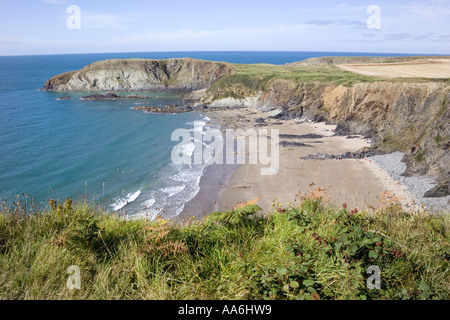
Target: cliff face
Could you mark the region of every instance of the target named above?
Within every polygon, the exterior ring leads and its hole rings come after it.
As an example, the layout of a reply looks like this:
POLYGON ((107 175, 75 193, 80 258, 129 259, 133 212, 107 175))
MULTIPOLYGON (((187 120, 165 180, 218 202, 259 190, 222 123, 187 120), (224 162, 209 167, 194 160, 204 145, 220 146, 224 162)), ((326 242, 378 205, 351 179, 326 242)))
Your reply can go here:
POLYGON ((189 91, 209 88, 214 83, 225 75, 230 75, 233 71, 233 67, 226 63, 211 62, 186 58, 184 59, 154 60, 135 59, 125 60, 109 60, 96 62, 78 71, 69 72, 54 77, 47 81, 42 90, 51 91, 164 91, 168 90, 179 91, 189 91))
MULTIPOLYGON (((350 87, 333 85, 317 82, 300 83, 290 80, 277 79, 270 82, 268 86, 259 92, 247 92, 248 96, 253 96, 254 101, 253 107, 263 110, 282 109, 287 116, 304 117, 314 120, 325 120, 338 125, 337 134, 359 134, 372 137, 375 142, 375 147, 384 152, 402 151, 406 154, 404 160, 408 167, 406 174, 428 174, 448 183, 450 179, 450 155, 448 151, 450 146, 450 86, 444 83, 435 82, 417 83, 387 82, 359 83, 350 87)), ((222 94, 215 92, 204 96, 204 103, 217 103, 214 97, 222 94)), ((233 88, 222 88, 225 93, 233 88)), ((242 87, 236 93, 243 94, 242 87)), ((234 103, 241 103, 238 98, 234 103)))
POLYGON ((328 112, 328 119, 332 122, 338 124, 338 131, 368 135, 373 137, 377 146, 386 151, 406 151, 405 161, 408 166, 407 174, 430 174, 440 178, 444 177, 448 180, 450 176, 450 155, 448 151, 450 144, 450 111, 448 107, 450 103, 450 87, 444 84, 434 83, 380 83, 371 84, 361 83, 349 88, 338 87, 323 94, 323 106, 328 112))

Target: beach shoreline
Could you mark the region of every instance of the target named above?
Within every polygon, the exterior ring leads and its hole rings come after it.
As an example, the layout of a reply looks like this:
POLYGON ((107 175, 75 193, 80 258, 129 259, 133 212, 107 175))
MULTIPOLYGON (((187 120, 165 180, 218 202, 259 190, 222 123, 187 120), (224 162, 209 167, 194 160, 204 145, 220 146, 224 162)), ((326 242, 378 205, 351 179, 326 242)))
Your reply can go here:
POLYGON ((172 219, 176 221, 194 220, 199 220, 212 213, 219 210, 218 201, 217 201, 220 191, 224 188, 234 172, 237 169, 238 165, 229 165, 211 164, 205 168, 200 180, 198 193, 190 200, 186 203, 181 213, 176 217, 172 219))
POLYGON ((211 165, 206 168, 201 180, 199 193, 187 204, 178 218, 182 220, 187 218, 198 220, 215 211, 230 210, 239 203, 254 201, 267 213, 276 205, 286 206, 295 204, 303 196, 313 193, 320 193, 329 204, 339 207, 344 205, 353 209, 375 211, 387 205, 392 201, 400 203, 405 211, 418 211, 422 209, 420 198, 406 185, 394 177, 373 158, 310 160, 301 159, 316 154, 324 154, 337 155, 360 150, 371 145, 371 140, 361 136, 334 136, 336 125, 301 121, 297 119, 287 120, 269 119, 268 114, 254 109, 247 108, 223 111, 210 111, 203 113, 219 125, 222 131, 229 129, 264 129, 270 132, 276 128, 280 132, 280 152, 278 173, 270 176, 261 175, 261 168, 268 167, 257 164, 249 164, 247 153, 246 164, 236 165, 211 165), (310 134, 312 138, 295 139, 291 137, 308 137, 310 134), (261 119, 265 120, 261 126, 261 119), (298 146, 294 143, 289 142, 298 142, 298 146))

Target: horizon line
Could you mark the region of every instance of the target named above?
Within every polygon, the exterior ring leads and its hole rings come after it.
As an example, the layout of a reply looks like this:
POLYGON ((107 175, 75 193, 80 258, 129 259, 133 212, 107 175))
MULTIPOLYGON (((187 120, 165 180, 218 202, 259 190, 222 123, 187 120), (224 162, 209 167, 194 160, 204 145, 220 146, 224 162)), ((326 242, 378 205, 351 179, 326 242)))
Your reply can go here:
POLYGON ((450 56, 450 53, 446 54, 442 53, 441 54, 431 53, 418 53, 396 52, 376 52, 362 51, 358 52, 354 51, 316 51, 278 50, 272 51, 274 50, 190 50, 186 51, 180 50, 174 51, 128 51, 112 52, 93 52, 71 53, 58 53, 36 54, 22 54, 0 55, 0 57, 16 57, 39 56, 46 56, 69 55, 78 55, 101 54, 131 54, 154 53, 215 53, 222 52, 249 53, 262 52, 285 53, 339 53, 372 54, 384 54, 382 55, 390 54, 399 55, 422 56, 450 56))

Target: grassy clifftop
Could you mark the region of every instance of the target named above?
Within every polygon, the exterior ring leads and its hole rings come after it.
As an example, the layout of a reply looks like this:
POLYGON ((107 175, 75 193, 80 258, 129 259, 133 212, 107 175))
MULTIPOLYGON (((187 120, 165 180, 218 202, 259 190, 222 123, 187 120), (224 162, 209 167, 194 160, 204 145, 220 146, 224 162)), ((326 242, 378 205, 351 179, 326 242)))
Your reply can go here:
MULTIPOLYGON (((355 84, 365 82, 365 83, 382 82, 411 83, 437 82, 450 84, 450 79, 406 78, 386 78, 363 75, 343 70, 332 64, 309 64, 307 59, 303 64, 301 62, 287 65, 253 64, 234 64, 234 73, 230 75, 225 76, 212 85, 208 90, 208 96, 214 96, 215 100, 219 98, 236 97, 241 98, 245 96, 236 96, 236 89, 243 88, 247 89, 247 94, 256 94, 258 91, 266 89, 272 81, 279 80, 290 80, 294 84, 318 82, 337 86, 342 85, 349 87, 355 84)), ((352 61, 356 58, 348 58, 342 61, 352 61)))
POLYGON ((243 204, 228 212, 214 213, 201 222, 191 221, 184 224, 174 224, 166 221, 126 220, 122 217, 107 215, 91 204, 73 204, 69 201, 61 205, 52 202, 50 210, 29 215, 23 214, 19 206, 14 213, 4 209, 0 215, 0 298, 5 299, 434 299, 447 299, 449 294, 448 271, 449 248, 448 235, 449 220, 447 215, 428 216, 403 213, 387 196, 385 208, 374 215, 351 208, 330 208, 320 190, 316 190, 293 206, 276 205, 269 215, 258 215, 259 208, 254 204, 243 204), (368 289, 366 282, 368 277, 367 269, 374 264, 381 269, 381 290, 368 289), (69 275, 66 268, 73 265, 80 267, 80 289, 70 290, 66 286, 69 275))

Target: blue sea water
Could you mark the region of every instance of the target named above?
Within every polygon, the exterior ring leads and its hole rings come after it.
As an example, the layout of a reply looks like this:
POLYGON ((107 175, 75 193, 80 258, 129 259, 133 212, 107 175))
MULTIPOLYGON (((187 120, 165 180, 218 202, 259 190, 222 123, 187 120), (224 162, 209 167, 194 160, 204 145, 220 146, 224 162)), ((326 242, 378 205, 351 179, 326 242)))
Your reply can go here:
POLYGON ((22 193, 27 194, 44 207, 50 198, 63 200, 68 197, 77 199, 84 196, 95 199, 110 210, 120 210, 130 215, 152 215, 161 214, 167 217, 173 217, 180 213, 183 207, 198 191, 200 178, 204 170, 203 166, 186 167, 173 165, 170 158, 172 148, 178 143, 170 141, 172 133, 177 128, 193 129, 193 121, 204 121, 205 127, 208 119, 197 113, 158 115, 131 110, 133 106, 171 104, 179 102, 179 97, 172 93, 146 93, 153 98, 148 100, 100 101, 85 101, 78 99, 89 93, 70 93, 72 100, 56 100, 68 94, 40 91, 46 80, 60 73, 79 69, 95 61, 109 59, 141 58, 158 59, 187 57, 235 63, 263 63, 282 64, 322 56, 401 56, 405 54, 309 52, 188 52, 160 53, 122 53, 0 57, 0 199, 9 200, 22 193))

